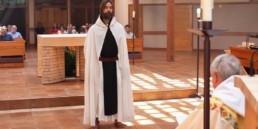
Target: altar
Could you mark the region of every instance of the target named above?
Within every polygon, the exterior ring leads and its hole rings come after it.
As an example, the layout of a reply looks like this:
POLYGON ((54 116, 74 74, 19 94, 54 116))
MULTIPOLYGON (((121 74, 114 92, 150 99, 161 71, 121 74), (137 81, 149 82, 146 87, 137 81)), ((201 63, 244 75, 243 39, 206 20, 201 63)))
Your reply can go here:
POLYGON ((38 59, 37 63, 38 65, 38 76, 42 76, 42 84, 49 84, 58 82, 66 80, 65 75, 65 54, 64 56, 65 47, 70 46, 75 46, 76 48, 76 76, 82 79, 83 81, 84 75, 84 65, 85 61, 84 56, 84 45, 86 37, 86 34, 64 34, 60 35, 56 34, 46 34, 42 35, 37 35, 38 43, 37 53, 38 59))
MULTIPOLYGON (((86 38, 87 34, 45 34, 43 35, 39 35, 37 36, 38 42, 37 54, 38 58, 37 65, 38 63, 38 76, 42 76, 42 84, 49 84, 63 81, 66 79, 65 74, 65 54, 64 56, 65 47, 71 46, 75 46, 76 48, 76 76, 82 80, 84 80, 84 67, 85 63, 84 54, 84 45, 86 38)), ((134 42, 134 44, 132 39, 127 39, 127 43, 128 51, 129 53, 136 52, 135 56, 130 57, 132 56, 129 55, 130 59, 130 63, 132 60, 132 58, 134 58, 136 63, 137 62, 142 62, 143 44, 143 39, 141 38, 136 38, 134 42)))

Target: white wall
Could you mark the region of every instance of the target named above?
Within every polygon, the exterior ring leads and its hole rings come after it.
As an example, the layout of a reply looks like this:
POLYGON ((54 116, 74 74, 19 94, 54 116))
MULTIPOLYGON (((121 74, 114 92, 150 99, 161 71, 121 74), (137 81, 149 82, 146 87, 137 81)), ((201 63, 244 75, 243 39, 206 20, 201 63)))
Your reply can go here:
POLYGON ((123 26, 127 24, 128 24, 128 5, 133 3, 133 0, 116 0, 115 3, 115 17, 117 18, 118 22, 120 22, 123 26))
POLYGON ((165 35, 145 35, 143 36, 144 40, 144 47, 147 48, 167 48, 167 36, 165 35))
MULTIPOLYGON (((234 5, 215 5, 215 7, 213 11, 213 28, 220 29, 226 29, 230 32, 258 32, 258 19, 257 15, 258 11, 258 4, 236 4, 234 5)), ((229 46, 233 46, 240 45, 243 41, 247 40, 245 36, 216 36, 212 38, 211 39, 211 49, 228 49, 229 46)), ((193 22, 195 27, 197 26, 196 19, 196 15, 195 11, 198 6, 196 4, 193 8, 193 14, 194 22, 193 22)), ((196 36, 194 36, 193 41, 193 48, 196 49, 197 47, 197 40, 196 36)), ((251 42, 256 42, 257 46, 258 44, 258 39, 250 39, 251 42)), ((202 40, 201 42, 200 40, 201 49, 202 48, 203 44, 202 40)))
POLYGON ((139 0, 139 4, 162 4, 167 3, 167 0, 139 0))
MULTIPOLYGON (((166 23, 167 19, 166 12, 166 5, 150 5, 146 6, 143 6, 143 30, 146 31, 166 31, 167 27, 166 23)), ((153 48, 166 48, 166 43, 167 43, 166 39, 166 35, 144 35, 144 47, 153 48)))
MULTIPOLYGON (((167 0, 139 0, 139 3, 142 4, 166 4, 167 2, 167 0)), ((250 2, 250 0, 214 0, 215 3, 230 3, 228 2, 235 3, 239 3, 250 2)), ((190 4, 195 3, 200 3, 200 0, 175 0, 175 3, 177 3, 190 4)))
MULTIPOLYGON (((222 4, 220 5, 216 4, 214 8, 213 15, 213 28, 218 28, 226 29, 233 32, 258 32, 258 19, 257 15, 258 11, 258 4, 222 4)), ((156 6, 145 5, 143 8, 143 31, 166 31, 166 5, 154 5, 156 6)), ((241 37, 237 36, 216 36, 210 39, 212 43, 211 46, 212 49, 228 49, 229 46, 235 46, 239 44, 247 38, 244 36, 241 37)), ((166 35, 144 35, 144 47, 161 48, 166 48, 166 35)), ((117 0, 116 3, 116 11, 116 16, 123 25, 128 23, 128 4, 133 4, 132 0, 125 1, 117 0)), ((139 4, 166 4, 167 0, 139 0, 139 4)), ((196 20, 196 9, 200 5, 193 5, 193 19, 194 27, 197 27, 196 20)), ((247 2, 249 0, 215 0, 215 2, 239 2, 239 3, 243 2, 247 2)), ((197 43, 196 35, 193 39, 193 48, 196 49, 197 43)), ((189 3, 189 0, 176 0, 176 3, 189 3)), ((258 45, 258 39, 250 39, 250 40, 258 45)), ((199 0, 190 0, 190 1, 198 4, 199 0)), ((203 44, 201 38, 200 44, 202 49, 203 44)))

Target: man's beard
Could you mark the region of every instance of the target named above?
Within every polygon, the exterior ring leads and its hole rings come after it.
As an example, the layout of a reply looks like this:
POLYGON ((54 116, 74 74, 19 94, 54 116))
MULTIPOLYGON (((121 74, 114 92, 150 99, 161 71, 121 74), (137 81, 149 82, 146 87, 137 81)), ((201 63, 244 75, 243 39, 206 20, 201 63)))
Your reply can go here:
POLYGON ((110 12, 106 12, 108 13, 102 13, 102 18, 107 20, 111 20, 113 18, 113 14, 110 12))

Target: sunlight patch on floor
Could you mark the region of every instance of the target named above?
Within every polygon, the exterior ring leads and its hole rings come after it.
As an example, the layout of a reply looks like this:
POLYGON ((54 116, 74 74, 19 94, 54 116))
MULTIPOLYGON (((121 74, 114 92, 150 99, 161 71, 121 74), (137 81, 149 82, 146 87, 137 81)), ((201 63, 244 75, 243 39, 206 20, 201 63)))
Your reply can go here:
POLYGON ((160 100, 154 101, 140 102, 136 102, 134 103, 136 111, 140 112, 144 112, 142 113, 147 114, 143 116, 139 115, 137 115, 135 116, 136 122, 137 124, 142 125, 150 125, 155 124, 154 121, 158 119, 162 121, 171 123, 176 122, 176 117, 182 115, 184 116, 190 114, 196 106, 198 102, 199 105, 201 100, 196 98, 192 98, 194 99, 189 99, 169 100, 160 100))

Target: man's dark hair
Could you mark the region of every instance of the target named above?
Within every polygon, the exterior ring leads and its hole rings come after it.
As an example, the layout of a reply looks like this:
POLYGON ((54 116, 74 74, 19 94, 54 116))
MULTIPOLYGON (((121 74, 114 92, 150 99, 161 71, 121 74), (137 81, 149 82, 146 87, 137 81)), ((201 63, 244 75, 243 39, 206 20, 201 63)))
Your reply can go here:
POLYGON ((125 28, 128 28, 126 27, 130 28, 130 25, 127 24, 126 26, 125 24, 125 28))
MULTIPOLYGON (((113 5, 113 4, 112 0, 102 0, 102 2, 100 4, 99 13, 100 11, 100 16, 103 16, 103 10, 104 10, 107 3, 111 3, 113 5)), ((115 11, 113 11, 112 14, 115 14, 113 12, 115 11)), ((114 8, 115 7, 113 7, 113 8, 114 8)))

